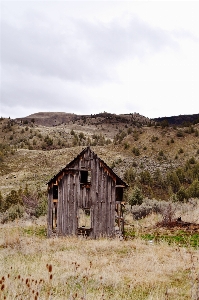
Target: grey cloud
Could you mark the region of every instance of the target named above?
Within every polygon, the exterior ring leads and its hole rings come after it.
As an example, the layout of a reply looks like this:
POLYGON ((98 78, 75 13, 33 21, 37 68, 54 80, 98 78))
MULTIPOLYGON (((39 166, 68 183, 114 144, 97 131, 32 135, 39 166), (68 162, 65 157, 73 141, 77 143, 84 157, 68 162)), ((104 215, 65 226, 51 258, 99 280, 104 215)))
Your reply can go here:
POLYGON ((134 17, 129 23, 126 27, 122 26, 117 22, 113 22, 107 25, 99 23, 95 25, 82 22, 80 28, 81 35, 85 38, 91 49, 93 55, 97 58, 96 56, 106 61, 114 62, 121 59, 130 58, 132 59, 136 57, 141 58, 150 54, 154 54, 166 48, 175 48, 179 46, 176 40, 174 40, 171 33, 160 29, 150 27, 149 25, 141 21, 134 17))
POLYGON ((102 66, 96 69, 91 57, 89 51, 85 46, 85 42, 78 35, 77 29, 72 34, 71 29, 71 25, 66 21, 63 29, 48 20, 47 19, 45 25, 42 19, 37 18, 37 22, 30 25, 29 23, 19 29, 5 22, 2 22, 2 34, 1 38, 2 44, 1 59, 2 63, 17 65, 21 68, 26 69, 34 73, 44 76, 53 76, 74 81, 84 81, 92 78, 92 80, 97 81, 102 78, 107 79, 106 74, 102 66))
POLYGON ((20 107, 26 108, 29 113, 33 112, 37 112, 38 110, 45 111, 63 111, 67 112, 88 111, 88 105, 87 101, 81 101, 86 98, 84 87, 76 83, 68 82, 63 81, 59 79, 44 77, 21 71, 17 67, 10 69, 9 67, 5 73, 4 80, 2 85, 1 94, 1 99, 4 99, 1 102, 1 114, 2 114, 10 110, 11 112, 11 116, 16 115, 21 118, 23 115, 20 110, 20 107), (10 74, 12 70, 12 78, 10 74))
POLYGON ((9 106, 13 108, 13 112, 18 106, 29 107, 32 111, 45 110, 61 110, 69 112, 75 112, 79 111, 88 113, 92 102, 86 88, 95 85, 99 86, 104 83, 115 79, 114 67, 121 61, 136 58, 141 59, 164 49, 168 47, 173 48, 177 47, 177 43, 170 33, 162 30, 153 28, 138 19, 133 17, 127 26, 123 26, 116 20, 109 24, 105 24, 101 22, 93 23, 77 20, 70 18, 60 20, 55 18, 54 20, 42 13, 35 11, 32 14, 28 13, 16 26, 7 20, 2 21, 1 32, 1 52, 2 76, 1 101, 2 111, 7 111, 9 106))
POLYGON ((1 39, 2 43, 1 59, 2 63, 10 64, 16 65, 29 71, 44 76, 53 76, 62 78, 68 80, 84 82, 88 80, 92 82, 100 82, 111 78, 108 70, 119 61, 126 58, 141 57, 148 54, 154 52, 160 51, 166 47, 172 47, 176 44, 172 39, 169 34, 161 30, 154 29, 136 19, 132 20, 127 28, 120 26, 115 22, 105 25, 99 22, 97 25, 86 22, 77 22, 73 20, 64 23, 64 28, 60 28, 55 21, 51 23, 49 19, 43 20, 41 15, 33 15, 31 21, 21 27, 16 28, 6 22, 2 22, 2 35, 1 39))

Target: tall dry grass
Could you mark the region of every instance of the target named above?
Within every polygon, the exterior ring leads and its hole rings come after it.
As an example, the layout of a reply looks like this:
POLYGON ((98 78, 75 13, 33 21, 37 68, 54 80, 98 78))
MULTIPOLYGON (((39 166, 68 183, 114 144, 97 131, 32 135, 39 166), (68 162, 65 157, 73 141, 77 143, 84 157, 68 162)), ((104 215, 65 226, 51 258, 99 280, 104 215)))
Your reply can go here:
POLYGON ((143 241, 138 237, 132 240, 105 239, 93 240, 75 237, 53 238, 49 239, 37 233, 42 232, 42 224, 15 224, 15 226, 7 224, 0 226, 0 299, 94 299, 159 299, 198 299, 199 295, 198 290, 199 286, 198 281, 199 267, 198 263, 199 251, 187 248, 181 248, 176 245, 170 246, 164 242, 154 243, 143 241))

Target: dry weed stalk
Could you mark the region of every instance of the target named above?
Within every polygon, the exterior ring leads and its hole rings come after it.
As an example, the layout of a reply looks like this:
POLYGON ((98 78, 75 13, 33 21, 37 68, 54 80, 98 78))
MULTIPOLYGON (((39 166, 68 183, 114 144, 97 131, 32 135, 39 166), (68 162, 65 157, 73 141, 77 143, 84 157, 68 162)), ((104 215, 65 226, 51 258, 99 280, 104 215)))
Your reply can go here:
MULTIPOLYGON (((133 300, 142 299, 167 299, 171 300, 178 299, 196 299, 198 285, 196 279, 198 275, 197 259, 199 255, 198 251, 193 250, 194 258, 194 265, 191 260, 189 250, 185 248, 173 246, 168 246, 167 242, 159 242, 150 244, 137 237, 132 240, 102 239, 97 240, 79 239, 76 237, 71 237, 48 239, 41 239, 33 235, 29 237, 20 230, 20 247, 0 247, 0 289, 2 288, 0 295, 1 300, 5 295, 7 299, 38 299, 69 300, 78 299, 91 300, 114 299, 133 300)), ((9 232, 10 228, 3 226, 3 235, 9 232)), ((142 231, 144 227, 144 220, 141 219, 142 231)))

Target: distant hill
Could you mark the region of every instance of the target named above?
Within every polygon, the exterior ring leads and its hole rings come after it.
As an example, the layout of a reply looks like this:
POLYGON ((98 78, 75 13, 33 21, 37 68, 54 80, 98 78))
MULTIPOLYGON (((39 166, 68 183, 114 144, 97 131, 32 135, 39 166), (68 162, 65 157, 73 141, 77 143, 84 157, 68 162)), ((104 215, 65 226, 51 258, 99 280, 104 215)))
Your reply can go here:
POLYGON ((141 125, 147 125, 154 122, 162 123, 164 121, 169 125, 184 126, 192 124, 196 124, 199 123, 199 114, 187 115, 182 115, 167 117, 163 117, 155 118, 151 119, 141 115, 139 113, 121 114, 114 114, 105 112, 96 114, 86 115, 78 115, 73 113, 57 112, 38 112, 25 117, 15 119, 17 122, 26 123, 24 124, 33 122, 37 125, 47 126, 51 127, 61 125, 65 125, 73 123, 73 124, 78 123, 83 123, 85 124, 90 123, 98 125, 101 124, 126 124, 138 126, 141 125))
POLYGON ((159 122, 161 122, 160 123, 164 121, 168 122, 169 125, 184 125, 195 124, 199 123, 199 114, 195 114, 191 115, 183 115, 167 117, 161 117, 152 119, 152 121, 159 122))
POLYGON ((67 113, 63 112, 38 112, 40 113, 35 113, 25 117, 15 119, 18 121, 20 121, 24 123, 30 123, 32 122, 38 125, 47 126, 54 126, 59 125, 63 123, 68 123, 73 120, 76 119, 76 115, 74 114, 67 113))
POLYGON ((32 114, 26 117, 16 119, 17 122, 30 123, 34 123, 38 125, 47 126, 57 126, 62 124, 67 125, 67 124, 79 122, 97 124, 105 124, 109 123, 114 124, 125 123, 137 125, 145 125, 149 123, 150 123, 150 119, 139 114, 140 113, 124 114, 120 114, 118 115, 105 112, 96 114, 86 115, 78 115, 70 113, 60 112, 40 112, 38 113, 32 114))

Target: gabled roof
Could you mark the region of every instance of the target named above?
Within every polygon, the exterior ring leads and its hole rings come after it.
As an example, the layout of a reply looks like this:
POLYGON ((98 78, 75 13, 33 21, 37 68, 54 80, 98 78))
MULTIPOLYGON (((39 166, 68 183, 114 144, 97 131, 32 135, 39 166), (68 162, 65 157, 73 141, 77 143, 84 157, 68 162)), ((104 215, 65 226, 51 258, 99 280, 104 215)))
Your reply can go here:
POLYGON ((54 181, 56 181, 56 178, 60 176, 63 171, 65 171, 71 168, 76 161, 80 161, 79 160, 84 154, 85 153, 89 150, 97 157, 99 161, 103 166, 103 167, 107 169, 107 170, 112 176, 116 178, 116 179, 119 184, 119 185, 123 185, 124 187, 128 187, 128 185, 116 174, 115 173, 110 167, 91 150, 90 149, 89 145, 88 147, 87 147, 77 155, 77 156, 55 175, 49 180, 47 184, 49 184, 54 181))

